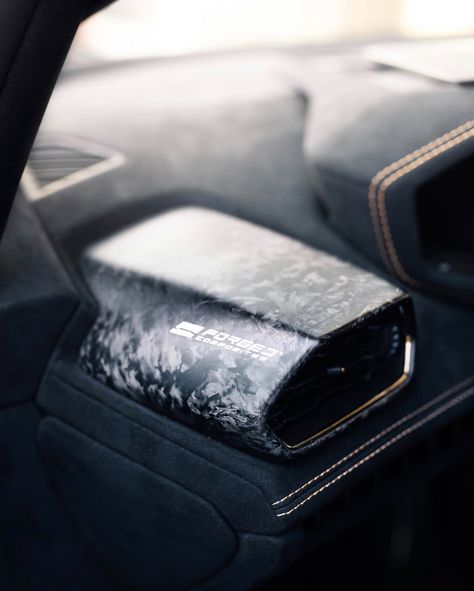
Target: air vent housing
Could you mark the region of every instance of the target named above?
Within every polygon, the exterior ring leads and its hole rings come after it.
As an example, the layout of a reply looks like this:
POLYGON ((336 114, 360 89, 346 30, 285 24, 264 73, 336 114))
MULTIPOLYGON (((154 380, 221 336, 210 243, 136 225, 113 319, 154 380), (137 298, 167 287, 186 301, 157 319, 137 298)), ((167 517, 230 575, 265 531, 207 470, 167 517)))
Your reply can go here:
POLYGON ((307 359, 293 376, 285 383, 268 412, 268 426, 289 447, 295 449, 323 436, 366 409, 405 382, 409 374, 412 352, 412 338, 407 330, 407 311, 401 303, 378 314, 374 317, 370 316, 355 326, 346 327, 331 335, 326 342, 309 354, 307 359))
POLYGON ((150 219, 91 247, 82 260, 83 274, 99 304, 99 315, 80 352, 80 363, 88 373, 131 399, 230 443, 284 458, 307 451, 390 397, 408 382, 412 372, 414 343, 411 301, 402 291, 370 273, 288 238, 217 212, 196 208, 183 208, 150 219))
POLYGON ((22 184, 28 197, 33 200, 42 198, 120 166, 124 161, 123 155, 98 145, 71 137, 45 137, 39 136, 32 148, 22 180, 22 184))

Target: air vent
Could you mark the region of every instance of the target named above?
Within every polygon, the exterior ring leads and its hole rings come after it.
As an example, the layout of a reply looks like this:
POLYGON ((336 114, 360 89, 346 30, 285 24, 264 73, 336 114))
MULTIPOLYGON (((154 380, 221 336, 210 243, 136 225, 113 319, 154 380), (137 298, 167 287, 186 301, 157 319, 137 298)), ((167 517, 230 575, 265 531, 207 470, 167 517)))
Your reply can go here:
POLYGON ((410 372, 412 342, 407 333, 403 308, 392 308, 373 319, 367 320, 349 331, 342 330, 317 349, 296 374, 283 388, 269 412, 268 423, 273 432, 290 448, 301 446, 335 428, 399 387, 407 378, 410 372))
POLYGON ((28 197, 33 200, 42 198, 90 178, 111 170, 123 164, 125 158, 122 154, 107 149, 101 146, 73 138, 62 138, 39 138, 32 148, 22 181, 22 185, 28 197))
POLYGON ((467 158, 458 161, 451 167, 435 175, 419 187, 416 196, 416 203, 421 246, 426 259, 436 266, 438 270, 445 274, 456 273, 466 275, 474 275, 474 236, 472 221, 474 217, 474 201, 472 197, 472 190, 471 181, 474 162, 474 153, 467 158), (448 194, 450 199, 445 199, 448 194))

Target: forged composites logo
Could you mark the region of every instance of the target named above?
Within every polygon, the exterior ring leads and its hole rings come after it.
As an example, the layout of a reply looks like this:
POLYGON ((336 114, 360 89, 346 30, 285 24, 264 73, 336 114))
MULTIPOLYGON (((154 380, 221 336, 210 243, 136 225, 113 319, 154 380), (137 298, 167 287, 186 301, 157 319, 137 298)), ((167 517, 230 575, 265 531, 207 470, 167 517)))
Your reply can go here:
POLYGON ((266 361, 276 355, 282 354, 279 350, 262 345, 253 341, 213 329, 207 329, 203 326, 184 321, 178 324, 168 332, 172 334, 177 335, 213 346, 229 350, 260 361, 266 361))

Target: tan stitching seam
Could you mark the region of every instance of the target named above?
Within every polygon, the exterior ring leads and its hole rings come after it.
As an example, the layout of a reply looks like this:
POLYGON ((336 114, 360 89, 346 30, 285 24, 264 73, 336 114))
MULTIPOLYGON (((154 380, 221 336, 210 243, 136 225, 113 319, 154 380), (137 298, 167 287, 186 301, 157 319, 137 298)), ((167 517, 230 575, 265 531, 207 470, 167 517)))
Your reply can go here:
POLYGON ((385 179, 380 185, 378 195, 378 204, 383 236, 386 244, 386 248, 393 267, 399 277, 415 286, 421 283, 408 274, 403 267, 396 250, 390 228, 386 207, 386 191, 393 183, 420 166, 442 154, 470 138, 474 137, 474 128, 472 128, 415 160, 409 164, 403 167, 385 179))
POLYGON ((474 126, 474 119, 471 119, 463 124, 425 144, 390 164, 379 171, 372 179, 371 184, 377 185, 383 178, 397 169, 434 148, 460 134, 474 126))
POLYGON ((473 119, 424 145, 382 169, 372 179, 369 186, 368 199, 371 218, 378 247, 382 257, 388 269, 392 267, 401 278, 414 285, 419 285, 418 281, 408 275, 403 268, 397 255, 390 230, 384 201, 387 188, 397 180, 430 160, 474 136, 474 119, 473 119))
POLYGON ((305 504, 314 497, 322 492, 366 463, 405 437, 439 416, 462 402, 474 394, 474 388, 471 388, 440 407, 422 419, 398 434, 381 446, 357 462, 352 466, 315 491, 291 509, 285 512, 280 513, 275 516, 279 517, 283 517, 291 514, 305 504))
POLYGON ((440 394, 436 397, 403 417, 371 438, 327 468, 282 498, 272 504, 272 506, 277 506, 288 500, 333 471, 338 467, 392 431, 433 406, 441 402, 452 394, 468 385, 474 380, 474 375, 470 377, 440 394))

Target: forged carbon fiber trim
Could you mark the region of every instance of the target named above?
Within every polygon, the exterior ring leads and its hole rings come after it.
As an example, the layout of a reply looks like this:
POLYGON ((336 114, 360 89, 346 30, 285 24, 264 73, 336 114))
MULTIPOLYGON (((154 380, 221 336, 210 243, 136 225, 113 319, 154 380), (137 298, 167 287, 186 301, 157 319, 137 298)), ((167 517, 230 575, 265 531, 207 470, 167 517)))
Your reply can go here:
MULTIPOLYGON (((222 214, 197 208, 185 208, 158 216, 94 246, 85 254, 82 264, 83 273, 99 303, 100 314, 81 350, 80 357, 83 368, 94 377, 141 403, 229 441, 280 457, 287 457, 306 451, 371 407, 385 400, 401 386, 402 369, 388 384, 383 396, 368 387, 361 410, 349 394, 344 400, 339 422, 317 438, 310 437, 305 445, 291 447, 283 442, 267 424, 271 406, 309 359, 339 335, 356 331, 368 322, 375 322, 392 307, 401 318, 409 317, 410 299, 397 288, 367 272, 283 236, 222 214)), ((401 335, 400 356, 405 337, 401 335)))

